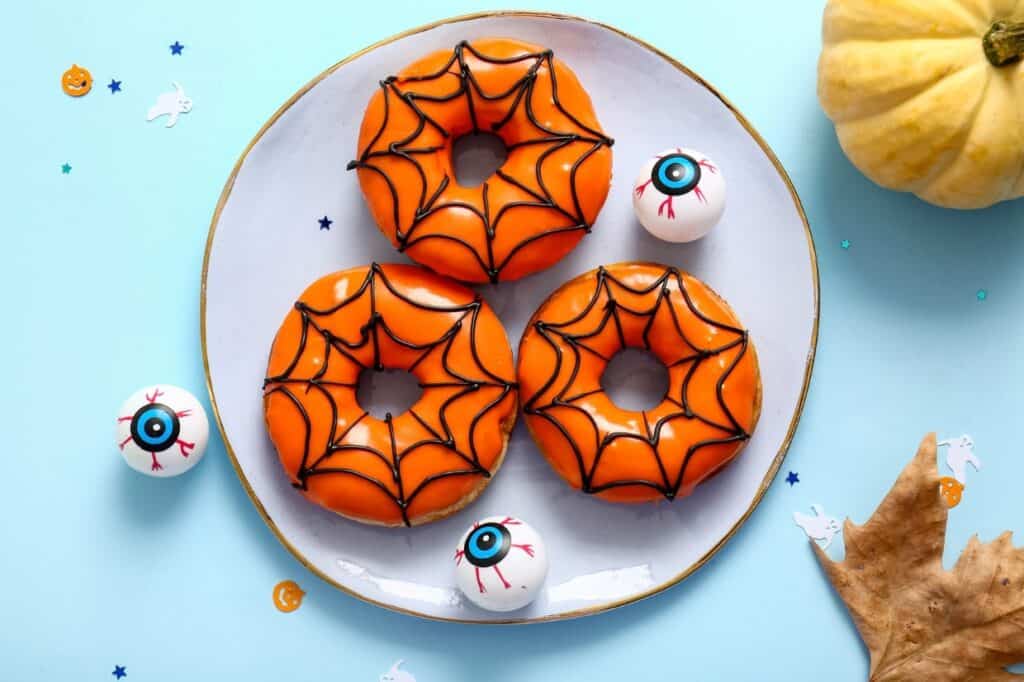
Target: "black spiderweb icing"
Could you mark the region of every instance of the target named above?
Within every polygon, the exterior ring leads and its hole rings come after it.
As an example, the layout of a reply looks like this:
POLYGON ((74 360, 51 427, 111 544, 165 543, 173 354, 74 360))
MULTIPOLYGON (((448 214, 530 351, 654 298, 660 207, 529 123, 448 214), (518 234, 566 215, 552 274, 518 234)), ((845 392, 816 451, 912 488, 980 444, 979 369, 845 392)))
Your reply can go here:
POLYGON ((537 391, 524 401, 524 413, 541 418, 553 425, 562 435, 575 456, 583 491, 592 494, 623 486, 642 486, 654 489, 670 500, 676 497, 682 484, 688 464, 696 451, 704 447, 748 440, 750 435, 736 420, 722 396, 724 384, 747 351, 749 343, 747 331, 709 319, 695 307, 678 269, 670 267, 653 283, 644 288, 631 288, 600 266, 596 278, 597 284, 590 300, 581 312, 567 322, 553 323, 538 319, 531 325, 557 355, 554 371, 537 391), (685 354, 667 367, 690 365, 676 394, 671 385, 664 399, 676 406, 679 410, 663 416, 651 425, 646 411, 640 412, 646 434, 616 430, 601 436, 601 429, 591 413, 576 403, 602 389, 573 393, 583 353, 592 353, 606 362, 612 359, 587 345, 587 340, 596 337, 612 323, 618 336, 619 349, 627 346, 622 324, 622 314, 648 318, 643 330, 643 348, 650 350, 650 331, 657 313, 662 306, 668 311, 685 354), (633 479, 613 480, 596 485, 592 484, 605 451, 615 440, 625 438, 648 442, 658 465, 660 480, 633 479), (719 378, 716 387, 717 401, 727 419, 727 423, 719 423, 692 410, 688 395, 691 380, 701 363, 737 347, 741 349, 719 378), (663 427, 672 420, 698 420, 720 431, 722 436, 695 443, 688 448, 678 472, 669 472, 658 448, 663 427), (735 337, 723 344, 710 348, 702 348, 686 336, 670 300, 673 282, 690 312, 704 322, 735 337), (574 410, 588 419, 595 435, 593 462, 588 470, 580 445, 555 413, 559 409, 574 410), (657 298, 651 307, 644 309, 629 308, 616 298, 616 288, 635 294, 645 295, 657 291, 657 298), (603 298, 603 311, 595 329, 582 333, 568 333, 565 329, 584 320, 603 298), (540 398, 551 390, 561 374, 565 362, 573 362, 568 378, 548 402, 541 404, 540 398), (567 359, 563 347, 571 352, 567 359))
POLYGON ((506 58, 491 57, 483 54, 465 40, 455 46, 451 57, 441 69, 429 74, 402 78, 391 76, 380 82, 384 101, 384 115, 379 129, 356 160, 348 163, 348 169, 365 169, 384 178, 391 196, 398 249, 404 251, 425 240, 438 239, 460 244, 473 253, 482 272, 492 283, 499 281, 502 271, 519 251, 536 241, 553 235, 575 231, 590 232, 591 226, 584 216, 576 186, 577 173, 582 164, 602 147, 610 147, 614 141, 599 131, 585 125, 562 105, 559 99, 552 50, 547 50, 506 58), (464 98, 473 133, 480 132, 474 102, 476 98, 487 101, 511 100, 507 113, 490 126, 490 132, 499 133, 522 106, 530 123, 536 130, 535 137, 507 144, 508 152, 527 145, 547 145, 535 162, 535 176, 539 192, 499 169, 482 186, 484 211, 464 202, 437 203, 452 179, 447 173, 436 187, 428 187, 428 179, 417 156, 441 153, 446 147, 442 145, 416 146, 416 141, 428 125, 447 139, 452 134, 419 108, 416 101, 445 102, 464 98), (564 224, 533 235, 518 243, 499 261, 494 254, 494 241, 502 219, 510 209, 527 206, 551 210, 564 218, 564 224), (440 211, 453 208, 470 211, 480 219, 488 251, 482 256, 472 244, 457 236, 445 234, 416 235, 417 229, 425 219, 440 211), (573 163, 570 170, 571 207, 559 205, 544 182, 543 164, 552 154, 573 143, 585 143, 590 145, 573 163), (493 93, 484 92, 466 61, 467 52, 483 62, 499 65, 532 62, 525 74, 506 90, 493 93), (539 121, 534 112, 533 100, 538 72, 545 65, 550 79, 553 103, 562 114, 576 126, 578 130, 556 130, 539 121), (386 149, 374 149, 387 127, 391 106, 407 106, 417 117, 418 123, 408 135, 387 145, 386 149), (383 157, 402 159, 415 167, 420 179, 418 197, 413 190, 401 193, 393 180, 374 160, 383 157), (492 215, 488 199, 489 189, 496 177, 530 196, 530 200, 509 202, 492 215), (439 79, 448 75, 458 76, 458 86, 450 93, 440 96, 420 94, 404 89, 414 83, 439 79), (417 203, 413 223, 404 231, 400 218, 399 201, 415 196, 417 203))
POLYGON ((490 371, 483 360, 477 339, 477 324, 483 303, 478 294, 470 302, 459 305, 426 304, 402 294, 388 278, 383 268, 374 262, 368 269, 366 277, 355 292, 330 308, 317 310, 300 300, 294 304, 301 317, 301 335, 295 354, 284 371, 264 380, 264 396, 280 392, 301 414, 305 430, 305 442, 300 466, 294 473, 293 486, 306 490, 310 478, 317 476, 351 476, 363 479, 378 488, 397 506, 406 525, 410 525, 408 507, 427 486, 443 479, 459 476, 490 477, 491 472, 481 464, 476 445, 476 431, 484 417, 504 403, 508 396, 516 391, 516 384, 490 371), (397 445, 392 414, 384 415, 391 441, 387 452, 345 440, 355 426, 371 416, 364 410, 342 430, 338 430, 339 405, 328 387, 344 387, 355 391, 357 384, 325 380, 330 360, 353 363, 361 369, 384 369, 386 365, 380 349, 381 334, 405 348, 422 353, 409 367, 410 373, 432 353, 440 353, 442 367, 449 380, 418 384, 422 391, 447 391, 452 393, 442 404, 438 416, 440 430, 412 408, 408 412, 426 432, 426 437, 402 448, 397 445), (458 315, 452 325, 436 339, 422 343, 414 343, 398 336, 376 308, 380 287, 403 302, 424 311, 458 315), (462 460, 464 467, 434 472, 409 491, 404 487, 402 463, 420 453, 431 453, 427 446, 441 446, 462 460), (367 297, 370 302, 370 315, 354 342, 338 336, 319 325, 317 321, 367 297), (311 442, 311 418, 296 392, 306 394, 316 390, 328 401, 331 411, 330 434, 323 448, 313 453, 311 442), (462 398, 488 390, 496 394, 474 417, 463 439, 450 426, 447 414, 450 407, 462 398), (382 461, 390 471, 396 493, 383 481, 344 464, 344 453, 352 451, 370 453, 382 461), (469 376, 451 367, 450 356, 455 340, 464 329, 469 336, 469 347, 474 363, 480 369, 480 376, 469 376), (296 376, 295 371, 308 346, 313 343, 323 343, 323 360, 315 374, 305 377, 296 376), (352 352, 372 346, 372 364, 361 362, 352 352))

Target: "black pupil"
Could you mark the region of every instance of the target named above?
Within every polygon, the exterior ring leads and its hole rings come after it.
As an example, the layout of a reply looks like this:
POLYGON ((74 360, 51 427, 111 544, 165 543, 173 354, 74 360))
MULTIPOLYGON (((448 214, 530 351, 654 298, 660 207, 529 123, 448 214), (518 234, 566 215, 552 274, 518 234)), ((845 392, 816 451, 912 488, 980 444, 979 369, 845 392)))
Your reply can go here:
POLYGON ((147 452, 161 452, 171 447, 175 444, 180 432, 180 421, 174 411, 166 405, 159 403, 148 403, 138 409, 133 417, 130 427, 130 431, 132 438, 141 449, 147 452), (164 414, 164 419, 159 415, 152 414, 153 410, 164 414))
POLYGON ((511 546, 511 534, 505 526, 499 523, 491 522, 477 528, 467 536, 463 548, 463 553, 471 565, 478 567, 488 567, 500 563, 508 553, 511 546))
POLYGON ((685 154, 674 154, 659 160, 654 166, 651 173, 652 182, 659 192, 668 196, 679 196, 689 193, 699 184, 701 177, 700 167, 696 160, 685 154))

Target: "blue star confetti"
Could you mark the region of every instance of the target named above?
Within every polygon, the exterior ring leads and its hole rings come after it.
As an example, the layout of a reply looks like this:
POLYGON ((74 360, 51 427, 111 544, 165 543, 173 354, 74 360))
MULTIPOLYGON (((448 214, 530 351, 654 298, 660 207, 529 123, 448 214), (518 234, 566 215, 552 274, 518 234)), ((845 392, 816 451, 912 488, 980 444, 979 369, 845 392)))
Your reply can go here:
POLYGON ((182 55, 182 51, 184 47, 176 40, 173 44, 169 46, 172 55, 182 55))
POLYGON ((799 477, 796 472, 790 471, 787 476, 786 481, 792 487, 794 484, 799 482, 799 477))
POLYGON ((850 240, 846 239, 843 239, 840 243, 841 248, 844 250, 849 250, 851 244, 850 240))
POLYGON ((983 289, 979 289, 976 294, 976 297, 979 302, 984 302, 987 298, 988 294, 987 290, 983 289))
POLYGON ((320 226, 320 230, 330 230, 330 227, 334 221, 330 220, 326 215, 324 217, 318 220, 320 226))
POLYGON ((69 163, 66 163, 62 164, 61 169, 62 174, 70 174, 72 167, 69 163))
POLYGON ((112 95, 113 94, 121 91, 121 83, 123 82, 113 79, 107 86, 110 90, 112 95))
POLYGON ((115 669, 111 674, 118 680, 127 676, 126 671, 126 667, 124 666, 115 665, 115 669))

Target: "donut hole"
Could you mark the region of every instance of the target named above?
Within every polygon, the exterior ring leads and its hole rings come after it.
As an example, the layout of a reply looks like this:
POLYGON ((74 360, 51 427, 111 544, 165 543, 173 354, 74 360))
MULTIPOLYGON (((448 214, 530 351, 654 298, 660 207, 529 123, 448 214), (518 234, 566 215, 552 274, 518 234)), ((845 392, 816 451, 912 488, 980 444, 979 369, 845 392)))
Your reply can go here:
POLYGON ((422 389, 417 378, 406 370, 385 368, 381 370, 367 368, 360 373, 356 394, 359 405, 374 418, 383 420, 389 412, 392 416, 397 416, 407 411, 415 404, 422 394, 422 389))
POLYGON ((457 138, 452 147, 452 163, 457 183, 463 187, 472 188, 480 186, 505 163, 508 153, 505 143, 498 135, 482 132, 476 132, 463 135, 457 138))
POLYGON ((624 410, 636 411, 653 409, 665 398, 669 385, 669 379, 667 367, 651 353, 645 350, 632 348, 625 348, 616 353, 611 359, 601 377, 601 387, 616 406, 624 410))

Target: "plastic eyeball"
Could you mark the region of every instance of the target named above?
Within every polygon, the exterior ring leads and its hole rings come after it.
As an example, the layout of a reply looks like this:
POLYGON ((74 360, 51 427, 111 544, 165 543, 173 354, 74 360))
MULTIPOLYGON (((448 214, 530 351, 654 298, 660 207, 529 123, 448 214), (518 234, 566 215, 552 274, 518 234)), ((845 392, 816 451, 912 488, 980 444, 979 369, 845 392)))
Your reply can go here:
POLYGON ((539 593, 547 576, 548 562, 545 546, 539 534, 530 526, 517 518, 505 516, 494 516, 477 522, 463 534, 455 553, 457 585, 471 602, 486 610, 504 612, 522 608, 534 600, 539 593))
POLYGON ((672 242, 690 242, 705 236, 720 219, 725 207, 725 182, 720 170, 706 155, 691 149, 675 148, 666 150, 651 158, 643 167, 634 185, 633 205, 636 216, 646 230, 659 239, 672 242))
POLYGON ((156 477, 169 477, 181 474, 195 466, 204 455, 209 435, 209 423, 205 410, 194 395, 184 389, 167 385, 159 385, 141 389, 128 398, 122 406, 117 418, 117 444, 126 462, 135 470, 156 477))

